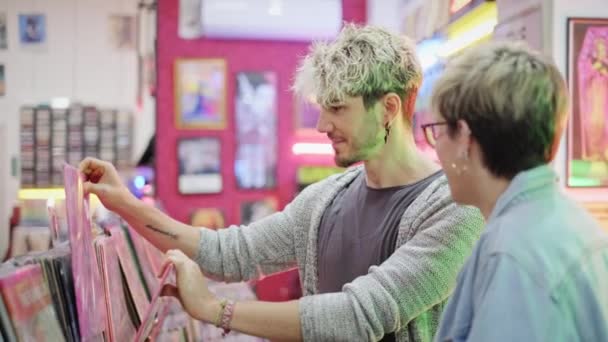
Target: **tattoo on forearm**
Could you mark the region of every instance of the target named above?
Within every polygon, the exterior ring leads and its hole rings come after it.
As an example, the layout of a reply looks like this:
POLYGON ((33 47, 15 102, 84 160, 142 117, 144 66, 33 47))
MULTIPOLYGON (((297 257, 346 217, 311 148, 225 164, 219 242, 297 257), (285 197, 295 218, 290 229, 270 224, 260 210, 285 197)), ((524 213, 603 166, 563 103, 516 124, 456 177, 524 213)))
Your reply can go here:
POLYGON ((149 229, 159 233, 167 236, 171 238, 176 240, 178 236, 177 235, 177 234, 164 231, 160 229, 154 227, 148 224, 144 226, 149 229))

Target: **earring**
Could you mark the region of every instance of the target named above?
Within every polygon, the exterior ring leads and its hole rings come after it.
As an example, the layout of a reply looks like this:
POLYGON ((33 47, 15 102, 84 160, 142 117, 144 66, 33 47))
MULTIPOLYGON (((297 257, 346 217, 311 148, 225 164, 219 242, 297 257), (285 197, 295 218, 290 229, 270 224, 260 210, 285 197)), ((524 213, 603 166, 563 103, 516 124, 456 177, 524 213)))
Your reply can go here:
POLYGON ((384 139, 386 145, 390 132, 390 127, 387 122, 387 124, 385 126, 385 137, 384 139))
POLYGON ((468 155, 468 151, 466 151, 466 150, 462 152, 458 158, 463 160, 463 164, 462 167, 458 167, 458 165, 454 162, 451 163, 450 167, 455 171, 456 175, 460 175, 468 171, 467 164, 469 156, 468 155))
POLYGON ((459 168, 458 167, 456 164, 457 163, 452 162, 450 166, 451 166, 451 167, 455 172, 457 176, 461 175, 463 171, 459 168))
POLYGON ((461 158, 465 161, 463 162, 462 171, 463 173, 467 171, 467 166, 469 155, 467 150, 466 150, 461 154, 461 158))

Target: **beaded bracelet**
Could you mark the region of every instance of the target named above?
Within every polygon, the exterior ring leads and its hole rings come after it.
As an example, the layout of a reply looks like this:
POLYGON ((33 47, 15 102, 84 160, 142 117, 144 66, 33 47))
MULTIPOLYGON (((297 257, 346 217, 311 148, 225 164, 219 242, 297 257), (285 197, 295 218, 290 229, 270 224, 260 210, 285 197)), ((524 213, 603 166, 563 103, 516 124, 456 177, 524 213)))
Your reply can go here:
POLYGON ((225 308, 228 301, 226 299, 222 299, 219 304, 220 305, 220 309, 214 322, 214 324, 216 327, 220 327, 221 321, 223 314, 225 308))
POLYGON ((222 335, 223 337, 229 333, 230 331, 230 326, 232 318, 233 318, 235 303, 234 301, 228 300, 226 305, 223 311, 223 314, 221 322, 221 327, 224 330, 222 335))
POLYGON ((220 310, 218 314, 218 318, 216 320, 215 325, 218 327, 223 329, 222 337, 225 337, 230 331, 230 325, 234 312, 235 302, 231 300, 223 299, 220 302, 220 310))

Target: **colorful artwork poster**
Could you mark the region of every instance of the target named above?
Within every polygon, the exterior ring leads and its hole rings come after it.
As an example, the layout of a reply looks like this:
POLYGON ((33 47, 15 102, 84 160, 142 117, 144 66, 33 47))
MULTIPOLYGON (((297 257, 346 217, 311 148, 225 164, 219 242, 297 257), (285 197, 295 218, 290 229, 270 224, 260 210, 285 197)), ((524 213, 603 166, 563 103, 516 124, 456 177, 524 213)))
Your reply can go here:
POLYGON ((235 162, 235 174, 239 188, 244 189, 258 189, 273 188, 276 184, 276 171, 278 150, 277 145, 277 77, 275 72, 239 72, 237 76, 237 86, 235 106, 236 120, 237 147, 235 162))
POLYGON ((608 19, 568 18, 568 78, 572 110, 568 130, 567 186, 572 187, 608 187, 608 19))
POLYGON ((225 220, 224 215, 221 209, 217 208, 198 208, 192 213, 190 223, 192 226, 199 227, 203 227, 211 229, 220 229, 225 227, 225 220))
POLYGON ((211 129, 224 129, 226 124, 225 104, 226 84, 226 68, 225 61, 220 59, 178 59, 175 63, 174 73, 176 124, 176 128, 211 129))
POLYGON ((19 35, 21 44, 25 46, 30 45, 41 45, 45 43, 47 38, 46 23, 46 19, 45 15, 41 14, 19 14, 19 35))

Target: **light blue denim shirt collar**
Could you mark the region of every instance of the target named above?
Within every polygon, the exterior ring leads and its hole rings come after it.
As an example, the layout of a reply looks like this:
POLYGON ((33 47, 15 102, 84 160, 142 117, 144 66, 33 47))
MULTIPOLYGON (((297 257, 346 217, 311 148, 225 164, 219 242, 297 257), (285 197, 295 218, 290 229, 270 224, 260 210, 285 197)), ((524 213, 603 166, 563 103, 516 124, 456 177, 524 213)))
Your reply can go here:
POLYGON ((506 190, 498 199, 492 212, 488 220, 488 223, 492 221, 510 207, 526 199, 527 195, 542 189, 552 187, 557 187, 558 176, 550 165, 545 164, 519 173, 515 176, 506 190))

